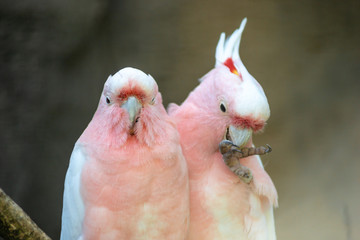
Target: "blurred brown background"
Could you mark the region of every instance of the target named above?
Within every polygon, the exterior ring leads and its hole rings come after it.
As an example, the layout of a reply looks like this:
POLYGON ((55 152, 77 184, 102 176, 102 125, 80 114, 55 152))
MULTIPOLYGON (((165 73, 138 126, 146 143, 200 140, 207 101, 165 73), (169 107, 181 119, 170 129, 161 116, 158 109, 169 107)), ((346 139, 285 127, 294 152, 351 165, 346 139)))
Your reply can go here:
POLYGON ((214 66, 214 56, 219 34, 224 31, 229 35, 238 26, 244 17, 249 17, 241 45, 241 56, 250 73, 261 83, 267 95, 272 112, 265 133, 254 137, 257 145, 268 143, 273 147, 273 153, 262 158, 278 190, 280 207, 275 212, 278 239, 360 239, 360 126, 360 46, 360 2, 356 0, 301 1, 237 0, 210 1, 164 0, 145 1, 85 0, 20 1, 0 0, 0 186, 54 239, 59 239, 63 183, 73 145, 87 125, 96 109, 103 84, 109 75, 126 66, 133 66, 149 73, 157 80, 166 105, 171 102, 181 103, 197 84, 197 80, 214 66))

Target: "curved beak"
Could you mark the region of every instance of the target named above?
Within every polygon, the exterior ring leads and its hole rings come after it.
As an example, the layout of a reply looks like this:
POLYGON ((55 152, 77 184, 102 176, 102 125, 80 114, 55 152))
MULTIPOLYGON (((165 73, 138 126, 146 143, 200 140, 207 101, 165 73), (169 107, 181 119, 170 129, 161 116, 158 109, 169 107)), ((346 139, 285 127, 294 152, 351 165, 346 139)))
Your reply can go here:
POLYGON ((252 129, 244 128, 237 128, 231 125, 227 128, 224 138, 225 139, 230 141, 234 144, 240 147, 242 147, 246 145, 246 144, 249 140, 252 134, 252 129))
POLYGON ((141 103, 139 101, 136 97, 130 96, 121 106, 121 108, 125 109, 128 113, 131 126, 130 125, 131 129, 133 128, 135 124, 139 114, 142 107, 141 103))

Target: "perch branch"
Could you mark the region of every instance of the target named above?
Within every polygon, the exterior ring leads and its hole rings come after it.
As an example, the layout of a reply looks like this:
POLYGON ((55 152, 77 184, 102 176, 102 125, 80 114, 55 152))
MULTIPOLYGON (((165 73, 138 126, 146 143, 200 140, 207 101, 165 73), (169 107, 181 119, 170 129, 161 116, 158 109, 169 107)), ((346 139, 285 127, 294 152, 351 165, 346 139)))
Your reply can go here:
POLYGON ((5 239, 14 240, 24 239, 28 239, 51 240, 31 219, 10 197, 6 195, 4 191, 0 187, 0 236, 5 239))

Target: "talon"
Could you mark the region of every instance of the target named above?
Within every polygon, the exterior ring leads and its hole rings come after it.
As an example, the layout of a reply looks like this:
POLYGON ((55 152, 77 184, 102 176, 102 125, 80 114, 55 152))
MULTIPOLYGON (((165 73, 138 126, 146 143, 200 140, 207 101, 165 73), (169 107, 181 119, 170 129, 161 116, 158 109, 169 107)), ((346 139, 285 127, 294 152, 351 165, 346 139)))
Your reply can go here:
POLYGON ((272 149, 270 145, 268 144, 265 145, 269 148, 265 151, 265 153, 269 153, 272 152, 272 149))
POLYGON ((248 184, 252 181, 253 177, 251 173, 252 172, 247 172, 249 173, 244 173, 244 175, 238 177, 242 179, 242 181, 248 184))
POLYGON ((219 145, 219 149, 221 154, 225 154, 226 152, 230 151, 231 148, 236 147, 238 146, 232 143, 234 142, 232 142, 228 140, 222 140, 219 145))
POLYGON ((250 169, 242 165, 238 165, 238 166, 231 168, 230 169, 233 173, 237 175, 242 181, 248 184, 252 181, 253 177, 253 176, 250 169))
POLYGON ((270 145, 266 143, 266 147, 262 146, 258 147, 243 147, 241 148, 233 143, 232 141, 228 140, 222 140, 219 145, 220 152, 223 156, 224 163, 228 166, 230 170, 240 178, 243 182, 248 184, 252 181, 253 177, 251 170, 244 166, 240 164, 238 160, 242 158, 254 155, 261 155, 269 153, 273 150, 270 145))

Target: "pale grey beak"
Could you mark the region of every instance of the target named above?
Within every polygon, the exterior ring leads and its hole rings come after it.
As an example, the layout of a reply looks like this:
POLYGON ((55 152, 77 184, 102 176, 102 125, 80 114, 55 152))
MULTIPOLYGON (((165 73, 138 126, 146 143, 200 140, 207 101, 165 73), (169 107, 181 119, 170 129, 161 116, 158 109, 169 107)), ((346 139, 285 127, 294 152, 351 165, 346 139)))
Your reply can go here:
POLYGON ((251 129, 237 128, 231 125, 227 128, 227 130, 224 136, 224 139, 229 140, 236 145, 240 147, 242 147, 246 145, 246 144, 249 140, 252 134, 252 130, 251 129))
POLYGON ((142 109, 142 106, 138 99, 136 97, 130 96, 121 106, 121 108, 125 109, 128 113, 131 126, 131 128, 133 128, 137 119, 141 109, 142 109))

